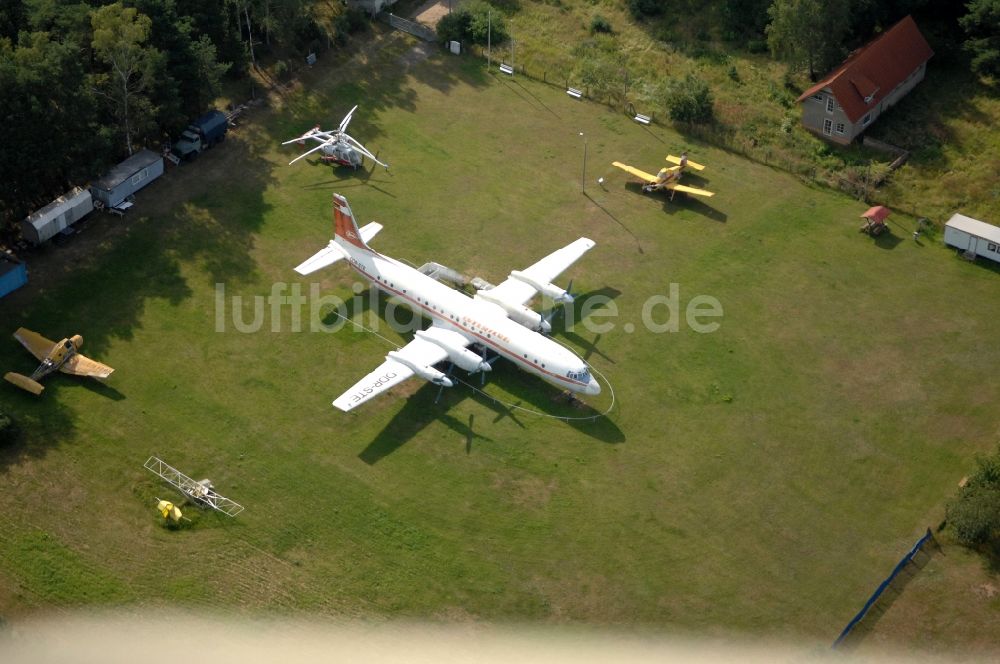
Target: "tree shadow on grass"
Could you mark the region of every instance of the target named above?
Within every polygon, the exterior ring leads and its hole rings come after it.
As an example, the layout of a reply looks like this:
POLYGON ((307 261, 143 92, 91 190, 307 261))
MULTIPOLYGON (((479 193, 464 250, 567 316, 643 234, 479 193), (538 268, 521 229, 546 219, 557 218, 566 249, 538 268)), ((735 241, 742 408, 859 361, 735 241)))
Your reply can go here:
MULTIPOLYGON (((0 302, 0 316, 9 332, 22 325, 53 339, 79 333, 85 338, 83 353, 101 362, 114 340, 132 340, 149 300, 163 300, 176 307, 194 294, 182 271, 182 264, 197 263, 205 270, 208 284, 249 278, 257 269, 251 254, 254 238, 268 209, 262 194, 271 180, 269 163, 257 157, 256 137, 249 128, 188 164, 170 171, 136 194, 136 205, 123 219, 96 212, 86 220, 85 232, 74 235, 65 247, 47 246, 27 258, 33 277, 27 286, 0 302), (239 177, 232 176, 239 164, 239 177)), ((0 397, 0 405, 19 423, 23 434, 17 449, 1 452, 5 465, 27 455, 37 457, 74 435, 74 416, 59 403, 60 384, 70 377, 50 376, 43 397, 26 400, 17 395, 0 397)), ((16 370, 28 367, 20 343, 0 337, 0 365, 16 370)), ((113 387, 114 376, 107 385, 92 384, 87 387, 115 401, 127 397, 113 387)))
MULTIPOLYGON (((61 378, 50 375, 44 394, 37 397, 4 382, 0 384, 0 412, 9 416, 15 425, 6 439, 0 439, 0 476, 11 467, 31 458, 41 458, 51 449, 58 446, 75 431, 75 419, 69 409, 59 399, 60 386, 57 381, 61 378)), ((73 377, 63 377, 67 379, 81 380, 73 377)))

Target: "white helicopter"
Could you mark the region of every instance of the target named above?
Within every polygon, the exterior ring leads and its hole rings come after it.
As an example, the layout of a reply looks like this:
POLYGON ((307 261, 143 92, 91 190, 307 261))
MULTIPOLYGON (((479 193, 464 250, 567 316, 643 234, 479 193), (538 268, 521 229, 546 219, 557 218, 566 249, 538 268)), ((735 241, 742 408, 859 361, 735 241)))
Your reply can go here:
POLYGON ((388 170, 389 166, 381 161, 364 147, 361 143, 346 133, 346 129, 358 105, 355 105, 342 121, 337 130, 331 132, 321 130, 319 126, 314 127, 299 137, 282 143, 282 145, 297 143, 304 146, 307 139, 312 139, 318 141, 319 145, 311 149, 289 162, 290 165, 314 152, 321 150, 324 161, 352 167, 358 169, 363 163, 363 157, 366 156, 388 170))

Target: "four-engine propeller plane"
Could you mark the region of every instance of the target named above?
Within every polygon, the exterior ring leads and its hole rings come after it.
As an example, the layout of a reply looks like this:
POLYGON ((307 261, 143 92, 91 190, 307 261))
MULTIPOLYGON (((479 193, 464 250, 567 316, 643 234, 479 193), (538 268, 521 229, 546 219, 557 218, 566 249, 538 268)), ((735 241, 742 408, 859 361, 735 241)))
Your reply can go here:
POLYGON ((11 372, 5 374, 4 379, 13 384, 36 395, 40 395, 44 388, 38 381, 47 375, 56 371, 74 375, 87 376, 100 379, 107 378, 114 371, 111 367, 87 358, 78 352, 83 343, 83 336, 75 335, 56 343, 26 328, 20 328, 13 334, 41 363, 30 377, 11 372))
POLYGON ((600 385, 591 375, 586 363, 574 353, 542 334, 552 329, 541 314, 525 306, 538 292, 560 303, 573 302, 573 296, 550 282, 596 244, 591 239, 581 238, 556 251, 522 271, 512 271, 503 283, 470 297, 394 259, 375 252, 367 244, 383 227, 374 221, 359 229, 345 197, 333 194, 335 236, 326 247, 295 268, 299 274, 306 275, 345 259, 350 266, 390 296, 397 296, 416 312, 432 319, 433 323, 427 330, 417 331, 412 341, 399 350, 389 352, 384 362, 334 401, 332 405, 344 411, 349 411, 415 374, 438 386, 453 386, 452 379, 433 366, 445 360, 470 373, 491 371, 491 363, 468 347, 476 346, 512 361, 524 370, 537 375, 552 384, 575 393, 600 394, 600 385))
POLYGON ((629 165, 616 161, 612 165, 642 179, 645 183, 641 189, 645 192, 652 192, 667 189, 671 191, 671 201, 677 191, 689 194, 709 197, 714 196, 713 192, 684 185, 679 183, 681 175, 686 168, 692 168, 699 171, 704 170, 704 166, 688 160, 686 152, 682 152, 681 157, 668 155, 665 160, 675 165, 663 168, 655 176, 629 165))
POLYGON ((304 146, 307 139, 316 140, 319 144, 291 161, 289 165, 317 151, 322 151, 324 160, 357 169, 362 165, 364 155, 388 170, 389 165, 382 162, 358 141, 346 133, 346 129, 357 107, 357 104, 342 120, 337 130, 332 132, 324 131, 317 125, 297 138, 282 142, 283 146, 294 142, 304 146))

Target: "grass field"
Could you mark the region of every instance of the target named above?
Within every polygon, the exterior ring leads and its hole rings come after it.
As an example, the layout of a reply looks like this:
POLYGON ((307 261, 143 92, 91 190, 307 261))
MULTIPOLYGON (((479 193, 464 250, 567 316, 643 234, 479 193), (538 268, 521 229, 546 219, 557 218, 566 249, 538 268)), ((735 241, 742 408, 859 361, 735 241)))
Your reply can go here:
MULTIPOLYGON (((602 625, 723 636, 752 633, 827 645, 927 525, 935 525, 975 454, 997 444, 997 270, 959 260, 936 239, 911 240, 913 219, 892 217, 893 237, 875 241, 856 232, 863 204, 654 127, 646 129, 599 105, 573 101, 557 88, 487 74, 477 60, 421 54, 410 41, 390 36, 357 60, 321 64, 301 92, 249 119, 225 144, 150 186, 126 220, 99 217, 68 246, 47 248, 33 263, 32 284, 0 302, 0 320, 52 335, 84 334, 84 353, 117 368, 105 386, 56 375, 39 399, 0 385, 0 408, 21 423, 25 438, 0 456, 0 614, 7 619, 91 605, 180 606, 236 612, 602 625), (348 415, 329 402, 377 364, 391 346, 348 327, 330 334, 293 331, 288 309, 257 333, 217 332, 216 283, 247 305, 278 282, 310 284, 291 270, 330 238, 330 193, 346 194, 359 218, 383 222, 376 249, 418 264, 432 259, 493 281, 582 235, 598 245, 568 272, 577 293, 610 297, 619 314, 600 335, 581 325, 558 335, 609 378, 618 400, 609 418, 572 423, 516 411, 457 386, 435 406, 436 388, 412 383, 348 415), (216 487, 248 508, 236 520, 187 508, 193 523, 176 532, 159 525, 153 499, 174 494, 141 467, 151 453, 216 487), (393 167, 356 173, 307 162, 284 166, 296 153, 277 144, 318 122, 332 126, 355 103, 361 104, 350 130, 393 167), (709 168, 695 182, 719 193, 706 202, 645 196, 609 163, 618 158, 655 171, 665 154, 686 149, 709 168), (718 331, 653 334, 642 325, 643 303, 679 284, 681 308, 697 295, 715 296, 725 309, 718 331), (586 139, 586 196, 579 191, 586 139)), ((549 385, 498 363, 485 392, 505 403, 565 415, 549 385)), ((345 266, 314 275, 322 293, 350 298, 354 279, 345 266)), ((0 344, 2 370, 31 371, 33 360, 11 338, 0 344)), ((349 311, 369 324, 381 309, 363 302, 349 311)), ((989 626, 1000 609, 995 602, 974 615, 989 626)), ((943 627, 936 644, 961 638, 943 627)))
MULTIPOLYGON (((718 145, 726 145, 755 159, 835 185, 848 181, 861 182, 869 164, 885 168, 894 157, 856 145, 849 148, 834 147, 801 128, 801 109, 794 99, 812 84, 804 72, 792 72, 765 52, 750 53, 745 39, 725 40, 720 31, 722 3, 683 3, 663 16, 636 22, 622 3, 609 0, 525 0, 517 3, 497 2, 510 9, 509 22, 515 41, 514 62, 536 78, 570 83, 619 108, 632 101, 639 112, 666 117, 660 89, 665 81, 693 73, 707 82, 714 98, 715 123, 697 129, 718 145), (590 24, 599 15, 612 25, 612 34, 592 33, 590 24), (586 87, 587 80, 611 81, 586 87)), ((916 13, 917 24, 936 52, 929 64, 927 78, 900 104, 871 126, 867 134, 911 151, 909 162, 869 195, 872 200, 943 224, 957 210, 978 218, 996 220, 1000 214, 1000 192, 995 183, 998 120, 1000 113, 995 82, 972 75, 968 59, 958 46, 961 33, 933 18, 933 10, 924 15, 916 13)), ((496 47, 495 57, 510 60, 510 45, 496 47)))

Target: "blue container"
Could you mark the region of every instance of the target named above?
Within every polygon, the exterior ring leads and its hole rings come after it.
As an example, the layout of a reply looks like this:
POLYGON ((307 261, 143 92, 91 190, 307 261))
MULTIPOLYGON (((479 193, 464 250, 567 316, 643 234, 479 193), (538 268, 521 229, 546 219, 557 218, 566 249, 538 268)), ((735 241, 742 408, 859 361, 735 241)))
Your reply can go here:
POLYGON ((27 272, 25 264, 12 262, 0 259, 0 298, 6 295, 27 283, 27 272))

